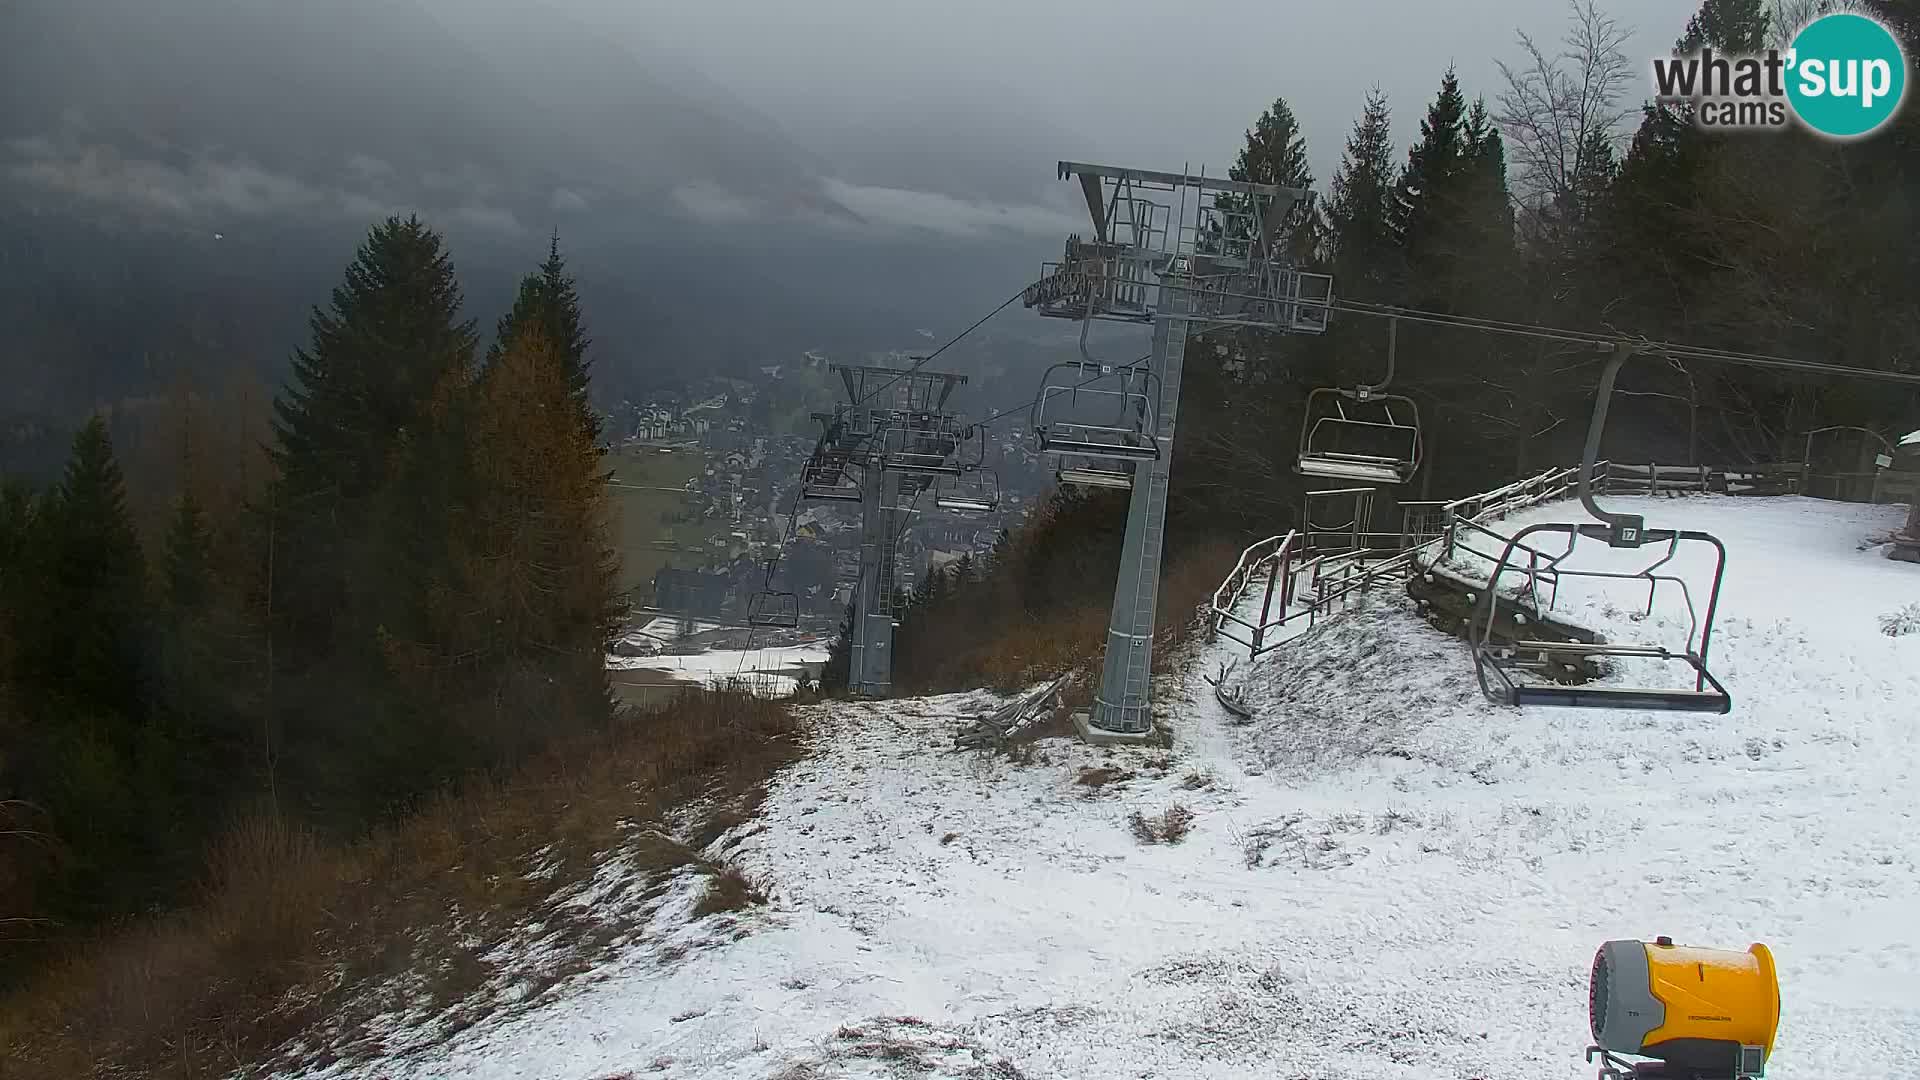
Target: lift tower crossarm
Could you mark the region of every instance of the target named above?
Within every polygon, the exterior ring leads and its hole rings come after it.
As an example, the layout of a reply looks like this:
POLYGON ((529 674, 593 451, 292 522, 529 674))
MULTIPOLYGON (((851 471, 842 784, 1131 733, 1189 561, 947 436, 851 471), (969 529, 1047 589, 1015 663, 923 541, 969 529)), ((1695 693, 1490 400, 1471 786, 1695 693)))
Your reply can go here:
MULTIPOLYGON (((1257 196, 1285 201, 1280 204, 1282 210, 1307 196, 1304 188, 1232 180, 1224 177, 1207 177, 1184 173, 1176 173, 1062 161, 1057 165, 1060 180, 1079 175, 1085 183, 1088 178, 1123 180, 1137 183, 1257 196)), ((1097 203, 1090 206, 1096 221, 1104 219, 1105 214, 1097 203)))

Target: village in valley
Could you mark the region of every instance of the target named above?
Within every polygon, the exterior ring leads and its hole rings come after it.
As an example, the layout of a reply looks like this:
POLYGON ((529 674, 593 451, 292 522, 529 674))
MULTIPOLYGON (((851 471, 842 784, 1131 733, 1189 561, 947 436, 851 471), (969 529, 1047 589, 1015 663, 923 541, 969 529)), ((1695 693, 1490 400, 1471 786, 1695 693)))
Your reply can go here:
MULTIPOLYGON (((831 367, 844 361, 810 349, 794 362, 763 366, 749 379, 715 377, 627 401, 603 415, 603 443, 629 615, 628 631, 614 646, 615 655, 628 658, 829 642, 845 616, 857 578, 861 529, 859 504, 797 499, 801 469, 818 442, 821 420, 841 395, 831 367), (799 627, 756 633, 748 624, 747 609, 753 594, 767 588, 768 562, 778 560, 773 586, 796 597, 799 627)), ((919 499, 899 548, 899 589, 910 593, 928 571, 966 560, 977 565, 990 556, 1003 531, 1017 528, 1052 481, 1052 471, 1027 438, 1024 414, 983 425, 980 452, 1001 496, 994 510, 968 513, 938 509, 931 500, 919 499)), ((844 362, 905 369, 917 354, 896 351, 869 354, 844 362)))

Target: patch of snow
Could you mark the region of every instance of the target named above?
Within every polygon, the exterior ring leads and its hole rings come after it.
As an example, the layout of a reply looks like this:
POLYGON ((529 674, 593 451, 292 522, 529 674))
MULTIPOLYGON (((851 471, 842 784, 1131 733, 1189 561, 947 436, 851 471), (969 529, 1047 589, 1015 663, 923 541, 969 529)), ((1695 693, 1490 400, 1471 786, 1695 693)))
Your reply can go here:
POLYGON ((1900 445, 1920 445, 1920 429, 1903 436, 1899 442, 1900 445))
MULTIPOLYGON (((1032 763, 947 751, 963 719, 1001 700, 986 694, 810 706, 812 753, 775 778, 760 816, 714 844, 770 891, 769 907, 647 933, 566 991, 379 1063, 378 1075, 397 1077, 837 1077, 841 1076, 1036 1077, 1587 1078, 1587 968, 1602 940, 1668 934, 1686 943, 1735 948, 1766 941, 1778 958, 1784 1017, 1769 1075, 1784 1080, 1909 1074, 1920 1048, 1920 819, 1912 794, 1920 774, 1912 704, 1920 699, 1920 638, 1882 635, 1875 614, 1920 597, 1920 573, 1856 549, 1858 538, 1894 523, 1894 510, 1798 498, 1648 500, 1649 524, 1715 531, 1730 550, 1713 663, 1735 698, 1732 716, 1492 707, 1479 694, 1464 645, 1429 628, 1387 592, 1311 628, 1235 675, 1255 718, 1242 723, 1219 706, 1201 676, 1243 653, 1223 642, 1203 649, 1155 691, 1176 743, 1171 751, 1038 743, 1032 763), (1181 844, 1138 845, 1125 819, 1177 803, 1196 812, 1192 832, 1181 844), (1076 782, 1097 765, 1121 774, 1100 787, 1076 782)), ((1560 598, 1575 614, 1644 633, 1628 615, 1645 599, 1593 590, 1560 598)), ((300 1074, 331 1079, 368 1072, 345 1063, 300 1074)), ((1532 512, 1541 519, 1580 511, 1562 503, 1532 512)))
POLYGON ((669 680, 710 687, 745 686, 760 695, 777 698, 791 695, 798 687, 798 673, 810 665, 825 664, 830 646, 822 641, 808 644, 737 650, 716 650, 684 655, 667 654, 638 657, 607 656, 607 670, 643 670, 657 673, 669 680))

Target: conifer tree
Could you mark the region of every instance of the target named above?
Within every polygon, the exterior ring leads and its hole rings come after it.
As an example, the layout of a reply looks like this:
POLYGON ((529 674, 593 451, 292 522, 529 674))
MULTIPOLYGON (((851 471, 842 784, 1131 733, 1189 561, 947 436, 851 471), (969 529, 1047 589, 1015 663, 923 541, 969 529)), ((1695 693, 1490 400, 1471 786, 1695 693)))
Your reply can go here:
POLYGON ((490 347, 487 359, 491 364, 513 339, 516 329, 533 323, 542 338, 559 352, 571 398, 591 441, 597 442, 601 434, 601 421, 590 404, 590 360, 587 355, 591 342, 584 330, 574 278, 566 272, 556 233, 550 240, 549 256, 536 273, 527 275, 522 281, 512 309, 498 321, 495 343, 490 347))
POLYGON ((1394 204, 1394 228, 1401 245, 1415 262, 1433 258, 1445 243, 1443 231, 1457 209, 1453 203, 1458 197, 1472 152, 1465 129, 1466 107, 1454 69, 1449 68, 1442 79, 1441 89, 1422 120, 1419 139, 1412 145, 1396 186, 1394 204))
MULTIPOLYGON (((275 404, 276 478, 269 506, 277 518, 276 586, 285 600, 277 605, 315 645, 329 641, 341 614, 368 610, 399 583, 377 579, 368 563, 380 546, 371 534, 375 495, 389 484, 403 443, 418 437, 451 383, 463 382, 476 344, 472 323, 458 319, 462 294, 438 235, 417 220, 391 218, 371 231, 326 310, 315 309, 311 319, 312 344, 295 354, 292 384, 275 404)), ((356 636, 371 627, 345 631, 356 636)))
POLYGON ((446 559, 449 508, 462 496, 456 424, 477 341, 472 324, 460 318, 461 290, 439 236, 415 218, 390 218, 371 230, 326 309, 313 311, 311 345, 296 352, 292 383, 275 404, 274 479, 267 496, 264 565, 270 568, 270 609, 285 677, 277 708, 305 781, 333 807, 350 815, 403 797, 430 776, 433 714, 420 700, 392 693, 393 642, 419 639, 428 613, 426 586, 446 559))
POLYGON ((1310 188, 1313 180, 1304 139, 1295 115, 1284 98, 1276 98, 1272 105, 1262 112, 1254 127, 1245 133, 1245 143, 1229 173, 1230 178, 1236 181, 1310 188))
POLYGON ((1387 97, 1377 87, 1368 93, 1362 112, 1348 138, 1341 163, 1332 180, 1328 199, 1323 203, 1323 228, 1338 293, 1362 299, 1381 300, 1397 276, 1392 268, 1399 251, 1394 227, 1395 201, 1390 112, 1387 97))
MULTIPOLYGON (((1305 142, 1297 118, 1284 98, 1277 98, 1245 133, 1245 142, 1229 172, 1229 178, 1236 181, 1310 189, 1313 180, 1305 142)), ((1311 260, 1316 250, 1316 220, 1309 218, 1292 236, 1294 255, 1303 261, 1311 260)), ((1240 213, 1248 206, 1245 199, 1221 193, 1215 197, 1215 205, 1224 211, 1240 213)), ((1235 234, 1246 232, 1244 222, 1235 222, 1235 234)), ((1249 237, 1236 235, 1231 239, 1243 241, 1249 237)))
POLYGON ((165 600, 170 608, 183 614, 195 613, 203 608, 211 595, 210 538, 205 515, 191 490, 184 492, 176 502, 175 512, 165 540, 164 565, 165 600))
POLYGON ((1770 31, 1770 14, 1763 0, 1704 0, 1699 10, 1689 21, 1682 36, 1676 44, 1676 52, 1691 53, 1707 47, 1724 54, 1755 53, 1767 47, 1770 31))
POLYGON ((1463 214, 1468 220, 1468 228, 1475 258, 1483 268, 1497 274, 1506 273, 1513 251, 1515 217, 1509 190, 1504 146, 1499 129, 1490 119, 1484 99, 1477 99, 1469 114, 1464 128, 1470 160, 1465 181, 1463 214))
POLYGON ((146 618, 144 558, 126 506, 124 482, 103 417, 96 414, 78 431, 63 478, 41 504, 25 540, 24 564, 30 568, 20 597, 26 617, 16 624, 17 667, 22 687, 58 712, 70 712, 124 727, 137 721, 140 709, 141 644, 146 618))
POLYGON ((477 732, 488 752, 514 752, 550 732, 556 720, 587 726, 604 720, 609 704, 603 657, 619 616, 616 564, 609 538, 609 511, 595 447, 578 419, 566 353, 542 336, 538 321, 520 323, 486 366, 466 414, 465 472, 470 494, 453 515, 446 586, 434 599, 437 616, 428 647, 455 683, 489 686, 485 731, 477 732))

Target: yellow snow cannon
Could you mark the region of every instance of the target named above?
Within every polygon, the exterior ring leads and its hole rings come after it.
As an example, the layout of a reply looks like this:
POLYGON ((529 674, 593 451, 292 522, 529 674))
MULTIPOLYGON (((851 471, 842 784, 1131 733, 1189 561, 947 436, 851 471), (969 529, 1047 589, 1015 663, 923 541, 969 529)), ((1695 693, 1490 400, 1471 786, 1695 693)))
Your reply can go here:
POLYGON ((1753 1080, 1762 1076, 1774 1043, 1781 1008, 1774 961, 1766 945, 1754 944, 1745 952, 1677 945, 1664 935, 1651 943, 1622 939, 1603 943, 1594 958, 1590 984, 1590 1024, 1596 1045, 1587 1050, 1588 1063, 1600 1058, 1599 1080, 1753 1080), (1619 1054, 1656 1060, 1627 1063, 1619 1054))

